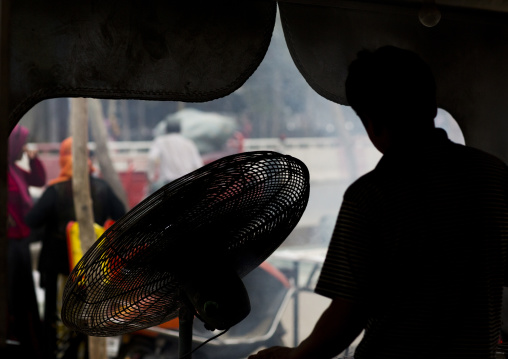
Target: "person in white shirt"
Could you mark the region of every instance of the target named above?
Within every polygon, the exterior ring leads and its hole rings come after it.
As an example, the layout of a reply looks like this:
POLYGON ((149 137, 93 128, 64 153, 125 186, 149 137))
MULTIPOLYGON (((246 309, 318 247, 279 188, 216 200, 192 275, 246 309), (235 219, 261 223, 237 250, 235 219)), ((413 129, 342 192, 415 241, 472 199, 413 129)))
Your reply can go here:
POLYGON ((150 149, 148 156, 148 164, 147 173, 150 184, 150 193, 152 193, 164 185, 204 165, 198 150, 193 141, 184 137, 180 132, 180 123, 168 123, 166 129, 166 134, 156 137, 150 149))

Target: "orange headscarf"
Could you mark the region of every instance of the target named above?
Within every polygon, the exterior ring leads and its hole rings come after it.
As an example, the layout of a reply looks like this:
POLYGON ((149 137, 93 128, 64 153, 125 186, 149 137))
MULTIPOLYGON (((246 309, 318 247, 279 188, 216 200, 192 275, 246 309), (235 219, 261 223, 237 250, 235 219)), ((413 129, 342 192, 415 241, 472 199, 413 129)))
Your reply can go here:
MULTIPOLYGON (((69 137, 62 141, 60 148, 60 159, 59 157, 60 172, 59 176, 49 182, 48 184, 51 185, 61 182, 67 181, 71 179, 73 174, 72 151, 72 137, 69 137)), ((94 169, 92 163, 89 158, 88 160, 89 173, 93 173, 94 169)))

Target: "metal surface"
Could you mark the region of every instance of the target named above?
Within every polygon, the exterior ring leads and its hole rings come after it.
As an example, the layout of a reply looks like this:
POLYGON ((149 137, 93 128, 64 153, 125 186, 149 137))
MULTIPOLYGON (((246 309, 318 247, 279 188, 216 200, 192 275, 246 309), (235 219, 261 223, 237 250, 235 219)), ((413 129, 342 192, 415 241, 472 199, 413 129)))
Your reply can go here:
POLYGON ((297 4, 314 5, 332 7, 364 9, 373 9, 378 5, 387 5, 387 4, 399 6, 411 6, 419 8, 423 6, 424 3, 435 3, 436 7, 443 8, 466 9, 481 10, 497 12, 508 12, 508 3, 504 0, 422 0, 278 0, 278 3, 290 3, 297 4))
POLYGON ((185 306, 182 306, 179 311, 179 337, 178 348, 179 358, 191 359, 192 355, 193 327, 194 314, 190 309, 185 306))

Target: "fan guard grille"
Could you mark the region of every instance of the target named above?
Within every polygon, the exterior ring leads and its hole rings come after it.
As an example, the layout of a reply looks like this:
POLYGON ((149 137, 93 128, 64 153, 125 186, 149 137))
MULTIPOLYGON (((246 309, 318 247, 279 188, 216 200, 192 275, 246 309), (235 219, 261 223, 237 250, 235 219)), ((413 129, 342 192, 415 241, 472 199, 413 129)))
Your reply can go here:
POLYGON ((274 152, 259 151, 239 154, 222 158, 168 184, 140 203, 105 232, 90 249, 72 271, 65 286, 62 318, 67 327, 95 336, 114 336, 160 324, 177 316, 180 307, 185 304, 179 292, 185 281, 203 271, 212 271, 216 263, 226 264, 242 277, 263 262, 287 237, 299 221, 307 204, 309 193, 309 172, 301 160, 274 152))

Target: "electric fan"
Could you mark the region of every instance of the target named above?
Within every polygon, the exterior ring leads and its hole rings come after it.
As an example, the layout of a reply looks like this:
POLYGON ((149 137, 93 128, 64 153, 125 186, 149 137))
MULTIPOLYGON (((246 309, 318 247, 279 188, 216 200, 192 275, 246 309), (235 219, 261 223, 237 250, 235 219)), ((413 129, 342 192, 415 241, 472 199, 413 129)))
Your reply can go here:
POLYGON ((62 321, 70 328, 92 336, 115 336, 157 325, 180 316, 180 354, 187 354, 192 344, 192 321, 195 316, 202 320, 208 329, 227 329, 244 319, 250 311, 250 302, 241 278, 262 263, 287 237, 299 221, 307 204, 309 193, 309 174, 305 165, 299 160, 290 156, 268 151, 260 151, 237 154, 222 158, 168 184, 144 200, 108 229, 86 253, 69 275, 63 294, 62 321))

